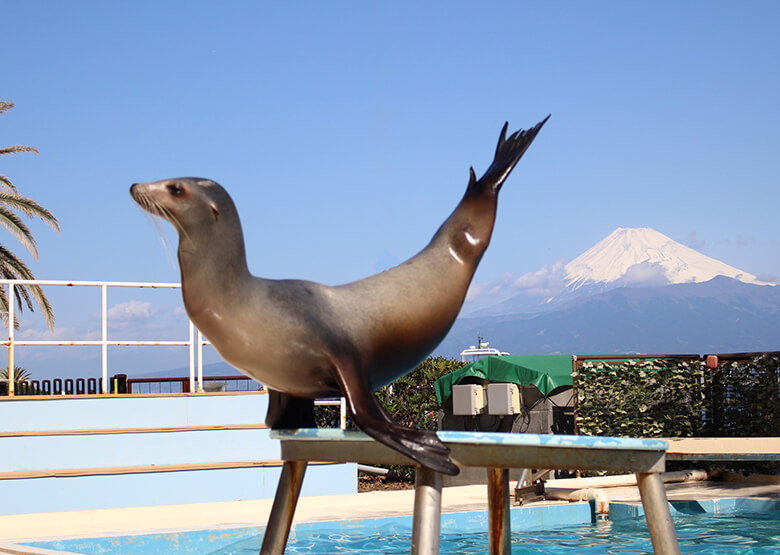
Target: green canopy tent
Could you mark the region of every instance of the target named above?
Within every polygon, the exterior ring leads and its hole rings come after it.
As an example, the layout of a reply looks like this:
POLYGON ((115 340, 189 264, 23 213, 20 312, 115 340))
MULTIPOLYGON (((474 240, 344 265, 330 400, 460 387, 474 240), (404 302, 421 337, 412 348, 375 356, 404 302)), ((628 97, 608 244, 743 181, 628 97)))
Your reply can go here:
POLYGON ((482 358, 474 362, 440 378, 434 384, 439 405, 443 405, 452 394, 452 386, 460 383, 463 379, 471 377, 496 382, 514 383, 520 386, 532 385, 537 387, 544 397, 548 396, 555 389, 562 386, 572 386, 572 357, 568 355, 541 355, 537 356, 491 356, 482 358))

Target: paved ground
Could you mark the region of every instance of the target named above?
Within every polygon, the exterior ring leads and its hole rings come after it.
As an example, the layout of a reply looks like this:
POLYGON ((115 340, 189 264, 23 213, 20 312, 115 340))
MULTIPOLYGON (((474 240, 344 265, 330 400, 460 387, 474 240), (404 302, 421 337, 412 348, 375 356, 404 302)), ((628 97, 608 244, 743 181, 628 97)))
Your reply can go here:
MULTIPOLYGON (((66 512, 0 516, 0 543, 34 539, 126 535, 156 531, 222 527, 265 526, 273 500, 251 500, 231 502, 66 512)), ((301 497, 296 512, 296 522, 374 518, 413 514, 414 490, 359 493, 352 495, 301 497)), ((486 510, 486 486, 461 486, 443 489, 442 511, 450 512, 486 510)))
MULTIPOLYGON (((1 546, 20 541, 56 538, 128 535, 165 531, 226 527, 264 526, 270 512, 271 500, 184 505, 0 516, 0 553, 4 552, 1 546)), ((414 499, 413 490, 362 493, 353 495, 326 496, 301 498, 296 513, 296 523, 329 520, 349 520, 407 515, 412 514, 414 499)), ((697 500, 736 497, 761 497, 780 498, 780 483, 689 482, 677 484, 667 484, 667 494, 670 500, 697 500)), ((486 487, 477 485, 444 488, 442 512, 452 512, 486 510, 486 487)), ((601 488, 612 502, 640 502, 639 494, 635 485, 601 488)), ((577 489, 578 483, 567 482, 567 488, 577 489)), ((544 503, 567 503, 564 501, 545 501, 544 503)), ((586 482, 578 487, 593 487, 586 482)))

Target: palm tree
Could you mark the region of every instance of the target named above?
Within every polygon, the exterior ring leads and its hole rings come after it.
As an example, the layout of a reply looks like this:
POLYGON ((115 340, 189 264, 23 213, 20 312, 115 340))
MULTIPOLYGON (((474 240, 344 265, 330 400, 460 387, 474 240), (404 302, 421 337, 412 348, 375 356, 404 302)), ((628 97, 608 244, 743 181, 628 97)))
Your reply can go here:
MULTIPOLYGON (((37 245, 30 229, 20 217, 19 211, 28 217, 37 217, 59 233, 59 225, 57 219, 46 209, 31 199, 20 195, 16 187, 7 176, 0 174, 0 224, 8 230, 28 251, 36 260, 38 256, 37 245)), ((38 305, 50 328, 54 327, 54 317, 51 305, 40 287, 36 285, 23 286, 17 285, 14 290, 17 305, 21 313, 24 304, 30 311, 34 310, 33 303, 38 305)), ((4 245, 0 244, 0 279, 35 279, 27 265, 4 245)), ((13 154, 24 152, 38 153, 38 148, 22 145, 16 145, 0 149, 0 155, 13 154)), ((0 288, 0 311, 3 320, 7 323, 9 306, 8 294, 4 288, 0 288)), ((15 104, 0 101, 0 114, 7 113, 15 104)), ((18 328, 18 322, 13 323, 18 328)))
MULTIPOLYGON (((18 366, 14 365, 14 380, 17 382, 25 382, 29 381, 31 376, 29 372, 25 368, 18 366)), ((8 367, 0 368, 0 379, 8 380, 9 376, 8 367)))

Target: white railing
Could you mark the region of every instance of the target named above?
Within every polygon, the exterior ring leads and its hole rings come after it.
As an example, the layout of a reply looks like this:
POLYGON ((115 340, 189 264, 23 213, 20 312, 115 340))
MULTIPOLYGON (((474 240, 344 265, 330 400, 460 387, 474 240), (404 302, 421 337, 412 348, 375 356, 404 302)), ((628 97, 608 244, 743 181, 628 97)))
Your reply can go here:
MULTIPOLYGON (((189 371, 190 391, 203 392, 203 345, 211 345, 188 319, 189 334, 187 340, 159 341, 129 340, 108 340, 108 320, 107 291, 108 287, 152 289, 180 289, 181 285, 176 283, 119 282, 101 281, 26 280, 5 280, 0 280, 0 286, 7 286, 8 310, 8 340, 0 343, 8 348, 8 395, 13 396, 15 392, 14 366, 15 348, 19 346, 100 346, 102 351, 101 374, 101 393, 108 393, 108 346, 187 346, 189 350, 189 371), (99 287, 101 291, 101 340, 16 340, 15 335, 15 287, 22 285, 80 287, 99 287)), ((343 397, 339 399, 315 401, 317 405, 338 405, 340 409, 340 429, 346 429, 346 403, 343 397)))
POLYGON ((103 281, 24 280, 23 280, 0 280, 0 285, 8 286, 8 340, 0 344, 8 347, 8 377, 9 395, 14 395, 14 366, 15 346, 100 346, 102 353, 101 376, 101 393, 108 393, 108 346, 128 346, 132 345, 149 346, 189 346, 190 391, 195 391, 195 372, 197 367, 197 391, 202 393, 202 369, 203 365, 202 346, 209 344, 191 322, 189 322, 189 336, 187 340, 167 341, 110 340, 107 336, 108 324, 107 287, 166 289, 178 289, 182 286, 177 283, 113 282, 103 281), (101 291, 101 340, 16 340, 14 324, 15 318, 14 288, 20 285, 83 287, 99 287, 101 291))

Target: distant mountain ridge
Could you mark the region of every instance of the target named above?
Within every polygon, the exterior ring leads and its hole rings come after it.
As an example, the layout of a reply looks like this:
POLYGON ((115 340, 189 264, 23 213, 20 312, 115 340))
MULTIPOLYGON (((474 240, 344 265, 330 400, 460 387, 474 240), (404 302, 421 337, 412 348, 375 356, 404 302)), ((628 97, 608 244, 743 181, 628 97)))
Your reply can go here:
POLYGON ((459 319, 437 350, 437 354, 454 358, 466 346, 473 343, 478 334, 490 341, 491 345, 514 354, 613 354, 636 353, 661 354, 702 354, 780 350, 780 288, 748 284, 722 275, 707 282, 638 287, 621 287, 590 296, 579 297, 548 311, 534 314, 510 314, 459 319))
POLYGON ((694 354, 780 350, 780 288, 751 274, 695 251, 650 228, 618 228, 601 241, 570 262, 529 274, 533 279, 518 279, 516 284, 543 282, 544 287, 523 291, 501 302, 459 318, 435 353, 454 358, 479 335, 490 341, 491 345, 514 354, 616 354, 629 353, 672 354, 687 353, 694 354))
MULTIPOLYGON (((542 295, 534 291, 522 291, 501 302, 469 313, 467 317, 514 314, 531 314, 555 309, 575 298, 590 296, 618 287, 648 286, 706 282, 717 276, 725 276, 748 284, 771 286, 775 284, 760 280, 754 275, 702 254, 669 238, 665 235, 650 228, 618 228, 605 238, 573 260, 560 268, 550 270, 545 276, 546 288, 551 294, 542 295)), ((533 275, 542 274, 541 270, 533 275)))

